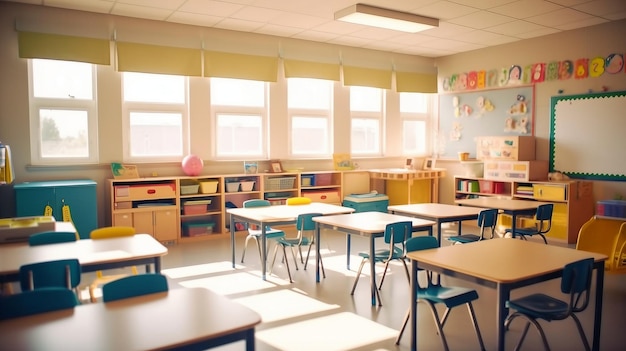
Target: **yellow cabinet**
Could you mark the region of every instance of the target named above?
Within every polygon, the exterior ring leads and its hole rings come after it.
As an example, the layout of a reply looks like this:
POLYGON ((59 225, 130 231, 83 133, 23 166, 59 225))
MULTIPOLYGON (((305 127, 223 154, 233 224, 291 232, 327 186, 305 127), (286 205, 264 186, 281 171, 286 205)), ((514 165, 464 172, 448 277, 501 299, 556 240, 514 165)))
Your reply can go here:
POLYGON ((175 206, 169 206, 165 208, 150 210, 143 209, 131 212, 117 213, 113 215, 112 224, 116 226, 129 226, 134 227, 137 233, 144 233, 149 234, 159 241, 164 242, 172 242, 177 241, 179 235, 177 209, 175 206))
POLYGON ((566 186, 563 184, 556 185, 538 184, 533 184, 533 194, 534 198, 538 200, 555 201, 563 201, 567 200, 566 195, 566 186))

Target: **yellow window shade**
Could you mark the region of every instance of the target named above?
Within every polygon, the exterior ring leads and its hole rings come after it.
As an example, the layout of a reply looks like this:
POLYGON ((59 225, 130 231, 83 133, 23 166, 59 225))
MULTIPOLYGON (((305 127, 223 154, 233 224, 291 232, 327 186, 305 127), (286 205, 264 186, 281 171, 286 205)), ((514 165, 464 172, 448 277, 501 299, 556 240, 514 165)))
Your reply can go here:
POLYGON ((109 40, 103 39, 88 38, 50 34, 27 32, 18 32, 19 57, 24 58, 54 59, 59 60, 84 62, 88 63, 106 65, 110 65, 110 44, 109 40))
POLYGON ((309 78, 330 80, 339 81, 340 79, 340 64, 321 63, 304 61, 294 60, 284 60, 285 77, 290 78, 309 78))
POLYGON ((408 72, 396 72, 396 88, 397 92, 405 92, 428 93, 437 93, 437 74, 428 74, 408 72))
POLYGON ((244 79, 271 82, 276 82, 278 74, 278 57, 259 56, 229 53, 219 52, 205 52, 205 67, 204 76, 209 77, 244 79))
POLYGON ((379 88, 384 89, 391 89, 392 83, 392 71, 357 67, 343 66, 344 82, 344 86, 362 86, 379 88))
POLYGON ((118 71, 179 75, 186 76, 202 76, 202 68, 201 49, 181 48, 122 42, 116 44, 117 49, 118 71))

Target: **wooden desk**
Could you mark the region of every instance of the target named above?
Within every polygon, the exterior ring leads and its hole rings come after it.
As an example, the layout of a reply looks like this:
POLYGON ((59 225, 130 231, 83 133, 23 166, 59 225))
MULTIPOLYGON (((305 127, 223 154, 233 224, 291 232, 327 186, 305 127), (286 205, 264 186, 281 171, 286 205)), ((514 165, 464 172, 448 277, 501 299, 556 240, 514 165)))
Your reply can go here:
POLYGON ((146 234, 138 234, 134 236, 95 240, 84 239, 73 242, 34 246, 22 243, 6 245, 0 245, 0 282, 19 281, 19 266, 32 263, 71 258, 78 258, 83 272, 90 272, 101 270, 125 267, 135 265, 145 264, 149 272, 149 265, 154 264, 156 273, 161 271, 161 256, 166 255, 168 250, 150 235, 146 234))
MULTIPOLYGON (((324 203, 315 203, 303 205, 284 205, 244 208, 238 208, 226 209, 230 217, 231 250, 232 258, 232 267, 235 268, 235 222, 245 222, 259 226, 262 231, 261 237, 262 273, 262 279, 266 281, 267 261, 267 247, 265 231, 267 226, 286 225, 295 224, 298 216, 307 213, 320 213, 324 215, 344 214, 354 212, 354 209, 346 207, 324 203)), ((318 243, 315 247, 319 247, 318 243)))
MULTIPOLYGON (((383 236, 386 228, 387 224, 404 221, 411 221, 413 224, 413 232, 418 231, 425 231, 432 237, 432 226, 436 223, 432 221, 397 215, 379 212, 361 212, 350 214, 314 217, 313 219, 316 223, 316 282, 320 282, 320 255, 321 237, 320 233, 323 228, 344 232, 348 235, 357 235, 370 238, 370 257, 374 257, 375 249, 375 238, 383 236)), ((377 289, 375 267, 375 262, 370 262, 371 301, 372 305, 376 305, 376 291, 377 289)), ((350 253, 349 249, 347 250, 348 262, 348 270, 350 253)))
POLYGON ((246 340, 246 350, 250 351, 255 350, 254 329, 261 321, 261 317, 255 312, 227 298, 203 288, 178 288, 162 293, 152 294, 105 303, 94 303, 77 306, 73 309, 62 310, 8 320, 0 321, 0 345, 9 350, 47 350, 51 351, 80 350, 201 350, 240 340, 246 340))
POLYGON ((483 208, 434 203, 419 203, 421 204, 397 205, 388 207, 388 210, 392 213, 420 218, 435 221, 437 225, 437 236, 440 247, 441 245, 441 224, 449 222, 458 222, 458 235, 462 235, 462 229, 461 227, 462 221, 467 220, 477 219, 479 214, 483 209, 483 208))
MULTIPOLYGON (((590 257, 595 259, 594 268, 596 272, 595 303, 595 316, 593 342, 593 350, 599 350, 600 330, 604 274, 606 255, 520 240, 502 239, 480 241, 464 245, 452 245, 435 249, 410 252, 406 255, 411 259, 411 294, 413 301, 417 293, 417 269, 420 268, 434 271, 454 277, 474 282, 497 290, 496 326, 498 350, 504 350, 505 342, 504 321, 508 314, 508 309, 504 306, 510 298, 510 292, 514 289, 561 277, 564 266, 571 262, 590 257), (536 256, 542 259, 531 259, 536 256)), ((417 305, 414 301, 411 305, 411 350, 416 350, 417 341, 416 328, 417 305)))
POLYGON ((471 206, 484 208, 499 209, 504 213, 510 215, 512 219, 511 229, 513 238, 515 237, 515 233, 517 217, 519 215, 533 216, 536 213, 537 207, 543 204, 549 204, 546 202, 542 202, 530 200, 511 199, 507 199, 491 197, 479 197, 481 198, 465 199, 456 200, 455 203, 464 206, 471 206))

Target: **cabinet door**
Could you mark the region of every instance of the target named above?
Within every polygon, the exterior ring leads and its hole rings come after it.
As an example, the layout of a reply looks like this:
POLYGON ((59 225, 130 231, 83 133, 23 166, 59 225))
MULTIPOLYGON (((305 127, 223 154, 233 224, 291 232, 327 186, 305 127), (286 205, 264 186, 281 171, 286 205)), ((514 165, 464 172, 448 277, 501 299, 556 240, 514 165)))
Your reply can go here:
POLYGON ((133 213, 133 226, 138 234, 149 234, 154 236, 154 231, 153 212, 149 211, 143 212, 137 212, 133 213))
POLYGON ((122 213, 120 214, 115 214, 113 215, 112 224, 114 226, 124 226, 133 227, 133 217, 132 213, 122 213))
POLYGON ((16 201, 16 214, 18 217, 33 216, 43 216, 45 205, 49 205, 53 207, 53 215, 57 221, 63 220, 62 219, 61 209, 56 207, 55 195, 55 191, 53 187, 28 187, 20 185, 15 187, 16 201))
POLYGON ((153 212, 154 220, 154 237, 159 241, 174 241, 178 239, 178 224, 177 211, 173 209, 168 209, 166 210, 157 210, 153 212))
POLYGON ((54 211, 58 211, 58 217, 56 213, 55 216, 59 221, 63 219, 62 209, 63 205, 68 205, 70 210, 72 220, 81 238, 88 238, 91 231, 98 227, 97 222, 96 184, 92 185, 62 186, 55 187, 55 192, 56 206, 54 206, 54 211))

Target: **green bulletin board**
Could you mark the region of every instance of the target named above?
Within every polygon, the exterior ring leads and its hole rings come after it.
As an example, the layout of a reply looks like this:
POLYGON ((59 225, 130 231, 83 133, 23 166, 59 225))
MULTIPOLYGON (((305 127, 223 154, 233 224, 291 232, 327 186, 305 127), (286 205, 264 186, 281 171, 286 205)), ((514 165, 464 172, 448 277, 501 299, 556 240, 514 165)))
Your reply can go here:
POLYGON ((436 152, 440 158, 457 158, 459 152, 470 152, 470 158, 476 158, 476 137, 485 136, 534 135, 534 86, 515 86, 500 89, 440 94, 439 101, 439 123, 436 152))

